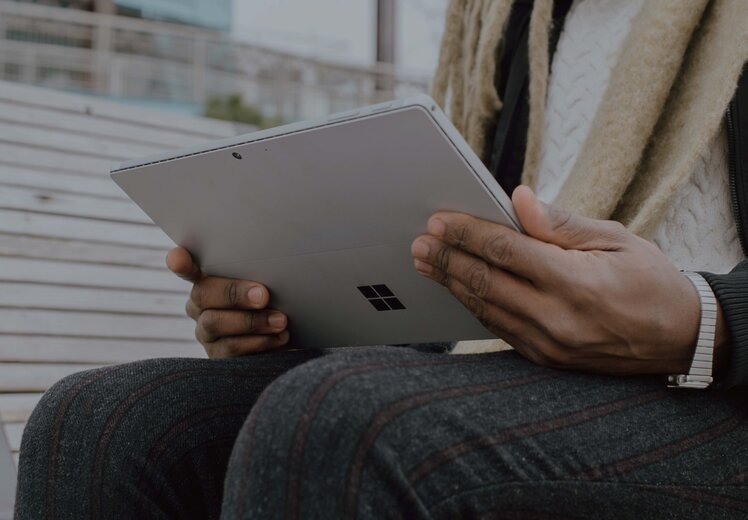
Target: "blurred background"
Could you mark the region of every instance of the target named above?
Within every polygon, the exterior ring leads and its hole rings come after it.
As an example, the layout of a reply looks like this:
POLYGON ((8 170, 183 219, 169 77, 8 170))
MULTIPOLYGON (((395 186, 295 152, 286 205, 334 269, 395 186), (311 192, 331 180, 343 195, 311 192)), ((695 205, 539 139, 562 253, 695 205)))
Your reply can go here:
POLYGON ((104 97, 122 102, 191 114, 225 118, 230 116, 260 126, 316 117, 385 99, 426 91, 436 62, 446 0, 223 0, 0 0, 0 79, 104 97))
POLYGON ((109 179, 110 167, 119 162, 297 120, 313 118, 384 100, 427 91, 436 64, 447 0, 0 0, 0 518, 10 518, 16 465, 26 420, 45 390, 66 375, 86 369, 147 358, 205 356, 194 338, 194 324, 185 316, 184 307, 190 286, 165 270, 164 257, 173 244, 109 179))

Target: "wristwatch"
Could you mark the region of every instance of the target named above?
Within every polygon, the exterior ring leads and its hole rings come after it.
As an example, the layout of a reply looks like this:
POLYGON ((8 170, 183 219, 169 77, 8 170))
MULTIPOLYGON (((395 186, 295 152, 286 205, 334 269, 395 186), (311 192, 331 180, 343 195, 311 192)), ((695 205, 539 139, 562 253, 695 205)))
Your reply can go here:
POLYGON ((692 282, 699 296, 701 312, 697 343, 693 359, 687 374, 676 374, 668 376, 668 387, 674 388, 706 389, 713 381, 712 372, 717 316, 717 302, 711 287, 703 277, 697 273, 684 271, 683 274, 692 282))

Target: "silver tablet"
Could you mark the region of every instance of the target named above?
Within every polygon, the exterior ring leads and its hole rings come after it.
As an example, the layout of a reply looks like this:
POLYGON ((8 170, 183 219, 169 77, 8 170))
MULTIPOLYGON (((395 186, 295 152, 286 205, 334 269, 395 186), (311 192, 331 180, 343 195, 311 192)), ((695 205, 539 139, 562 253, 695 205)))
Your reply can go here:
POLYGON ((431 98, 424 96, 371 106, 332 116, 321 121, 294 124, 118 165, 112 170, 112 178, 176 243, 190 250, 206 274, 257 281, 271 289, 271 306, 288 314, 292 345, 321 347, 416 343, 494 338, 446 289, 416 273, 410 252, 411 241, 424 232, 428 218, 440 209, 463 212, 520 230, 509 198, 431 98))

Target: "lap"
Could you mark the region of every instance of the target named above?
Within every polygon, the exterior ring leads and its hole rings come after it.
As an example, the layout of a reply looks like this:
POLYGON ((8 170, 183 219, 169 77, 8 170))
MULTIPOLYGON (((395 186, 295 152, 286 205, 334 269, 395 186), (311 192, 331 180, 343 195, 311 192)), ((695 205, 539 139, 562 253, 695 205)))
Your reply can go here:
POLYGON ((221 361, 202 359, 157 359, 79 373, 64 379, 47 392, 31 416, 23 438, 19 471, 19 518, 54 517, 124 517, 135 513, 122 507, 124 503, 154 515, 157 509, 166 510, 167 516, 190 517, 184 512, 192 509, 195 517, 217 517, 220 509, 224 472, 236 435, 255 401, 269 383, 293 366, 321 355, 319 350, 268 355, 221 361))
MULTIPOLYGON (((19 471, 18 518, 55 517, 65 518, 154 516, 211 518, 219 515, 225 470, 236 436, 255 402, 269 384, 291 368, 322 356, 334 356, 346 349, 277 352, 227 360, 187 359, 157 359, 82 372, 63 379, 47 392, 30 418, 23 438, 19 471)), ((353 355, 366 354, 367 348, 360 348, 353 355)))
POLYGON ((451 356, 384 349, 357 356, 345 354, 318 359, 293 369, 273 383, 244 426, 235 447, 227 480, 226 517, 269 513, 272 508, 284 509, 291 515, 314 516, 313 511, 330 511, 372 518, 382 511, 399 511, 415 516, 451 517, 513 510, 591 518, 606 510, 609 516, 667 517, 668 510, 680 518, 686 513, 707 516, 743 516, 748 506, 742 475, 748 459, 743 442, 748 434, 743 400, 735 394, 667 390, 659 378, 617 378, 556 371, 534 366, 512 352, 475 356, 451 356), (268 468, 276 468, 269 479, 268 468))
POLYGON ((223 510, 226 519, 288 513, 314 518, 356 513, 360 518, 405 515, 441 518, 466 516, 525 517, 532 513, 580 518, 599 517, 602 510, 610 517, 742 517, 748 508, 744 484, 748 457, 742 441, 748 436, 743 399, 734 393, 669 391, 658 378, 616 378, 563 372, 537 367, 511 352, 473 356, 446 356, 436 348, 418 350, 382 347, 268 354, 227 361, 191 360, 156 360, 83 373, 62 381, 41 402, 29 424, 22 448, 19 501, 29 519, 66 507, 87 516, 112 512, 134 497, 144 505, 155 504, 167 516, 217 517, 228 463, 223 510))

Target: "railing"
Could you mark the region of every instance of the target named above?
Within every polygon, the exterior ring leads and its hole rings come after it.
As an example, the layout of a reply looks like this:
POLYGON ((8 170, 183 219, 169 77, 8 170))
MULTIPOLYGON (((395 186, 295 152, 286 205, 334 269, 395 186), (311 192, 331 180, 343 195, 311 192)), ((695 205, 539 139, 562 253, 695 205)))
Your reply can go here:
POLYGON ((0 0, 0 79, 86 93, 118 99, 163 103, 198 112, 209 97, 237 94, 269 116, 290 120, 307 119, 392 97, 427 91, 429 79, 421 75, 407 74, 388 66, 365 67, 336 64, 294 55, 233 40, 227 35, 197 28, 82 11, 0 0))

